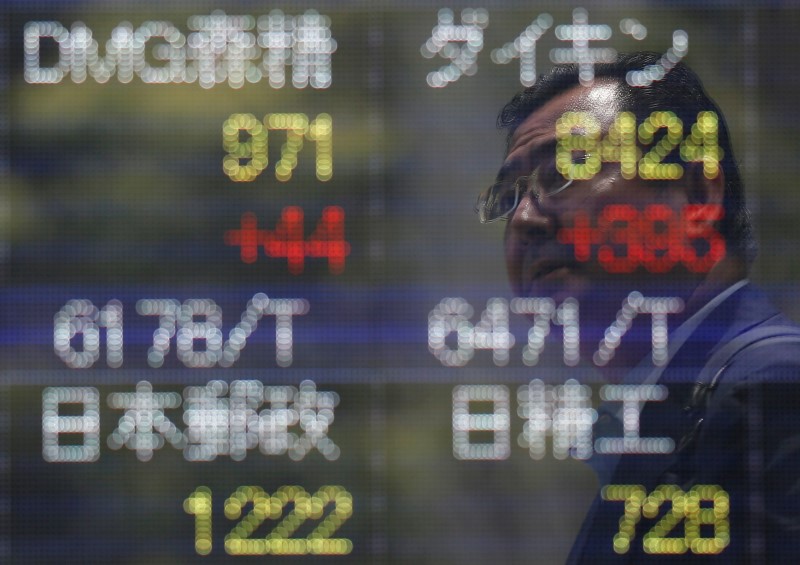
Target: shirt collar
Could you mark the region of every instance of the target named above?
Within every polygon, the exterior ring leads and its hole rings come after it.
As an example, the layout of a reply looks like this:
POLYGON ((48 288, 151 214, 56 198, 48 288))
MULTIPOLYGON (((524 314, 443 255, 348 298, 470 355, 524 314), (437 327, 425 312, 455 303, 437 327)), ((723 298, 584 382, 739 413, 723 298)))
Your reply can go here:
POLYGON ((630 372, 625 381, 630 384, 655 384, 660 379, 661 375, 679 350, 705 319, 721 304, 732 295, 749 283, 749 279, 742 279, 722 291, 686 320, 677 328, 669 334, 668 354, 664 364, 656 367, 652 367, 652 360, 649 355, 641 361, 635 370, 630 372), (646 371, 650 371, 644 379, 636 378, 646 371))

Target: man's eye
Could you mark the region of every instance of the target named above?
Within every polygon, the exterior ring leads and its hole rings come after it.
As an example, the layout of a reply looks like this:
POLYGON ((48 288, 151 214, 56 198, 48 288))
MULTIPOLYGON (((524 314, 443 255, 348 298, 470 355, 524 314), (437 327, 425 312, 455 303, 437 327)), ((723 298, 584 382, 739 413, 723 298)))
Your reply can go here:
POLYGON ((503 187, 498 196, 498 205, 504 212, 509 210, 515 206, 517 197, 515 188, 511 183, 503 187))
POLYGON ((516 195, 514 185, 506 182, 497 182, 488 193, 485 203, 485 209, 492 210, 495 215, 502 215, 508 212, 515 206, 516 200, 516 195))
POLYGON ((537 182, 541 191, 545 194, 553 193, 561 189, 570 180, 566 178, 557 170, 555 160, 542 164, 538 169, 537 182))

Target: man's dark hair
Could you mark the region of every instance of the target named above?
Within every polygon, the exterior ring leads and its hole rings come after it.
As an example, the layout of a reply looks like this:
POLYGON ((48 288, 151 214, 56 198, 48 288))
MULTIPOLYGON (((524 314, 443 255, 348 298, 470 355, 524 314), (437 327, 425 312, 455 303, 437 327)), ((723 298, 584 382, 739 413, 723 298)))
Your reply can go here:
MULTIPOLYGON (((630 71, 640 71, 651 65, 659 64, 661 54, 646 52, 620 54, 614 63, 596 64, 594 68, 595 79, 613 79, 617 84, 617 97, 621 110, 635 113, 637 124, 648 118, 654 110, 673 111, 684 125, 684 134, 688 135, 690 126, 696 122, 698 111, 714 111, 719 118, 718 144, 723 153, 720 164, 725 176, 724 208, 726 213, 720 223, 720 231, 725 239, 729 251, 749 261, 754 258, 756 250, 749 213, 746 207, 743 184, 733 152, 724 116, 718 106, 705 91, 698 76, 685 64, 679 63, 662 79, 642 87, 634 87, 627 84, 626 77, 630 71)), ((519 93, 503 108, 498 118, 498 127, 509 130, 509 140, 518 126, 530 115, 552 98, 580 84, 577 65, 556 65, 546 74, 539 76, 534 85, 519 93)))

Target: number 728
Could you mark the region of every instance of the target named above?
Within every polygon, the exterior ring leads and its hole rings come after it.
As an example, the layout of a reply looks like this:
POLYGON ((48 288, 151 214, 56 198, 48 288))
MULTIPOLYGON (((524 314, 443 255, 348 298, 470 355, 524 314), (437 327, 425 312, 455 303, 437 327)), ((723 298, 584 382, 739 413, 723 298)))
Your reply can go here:
POLYGON ((676 485, 659 485, 649 495, 642 485, 608 485, 601 490, 602 500, 624 502, 624 514, 619 521, 620 529, 613 539, 613 548, 616 553, 623 554, 628 552, 636 531, 636 527, 642 516, 652 519, 658 517, 661 506, 669 500, 671 506, 648 532, 644 534, 642 541, 644 552, 652 554, 682 554, 688 551, 697 554, 718 554, 730 543, 730 532, 728 519, 729 509, 729 496, 719 485, 696 485, 686 493, 676 485), (684 537, 668 536, 680 522, 684 522, 684 537), (703 537, 702 526, 706 526, 710 537, 703 537))

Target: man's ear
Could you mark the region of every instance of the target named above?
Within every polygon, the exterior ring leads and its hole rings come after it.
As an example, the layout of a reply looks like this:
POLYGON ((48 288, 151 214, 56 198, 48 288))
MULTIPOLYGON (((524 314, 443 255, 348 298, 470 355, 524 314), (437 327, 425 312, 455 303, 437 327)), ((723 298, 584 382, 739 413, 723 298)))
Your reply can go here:
POLYGON ((725 178, 723 170, 721 166, 717 165, 717 174, 710 179, 704 172, 703 164, 696 162, 686 163, 686 175, 689 204, 716 204, 721 206, 724 202, 725 184, 725 178))
POLYGON ((693 162, 686 165, 686 187, 689 204, 686 211, 687 229, 689 237, 700 237, 717 228, 718 221, 723 217, 724 211, 725 179, 722 167, 717 166, 717 175, 711 178, 704 173, 703 164, 693 162))

